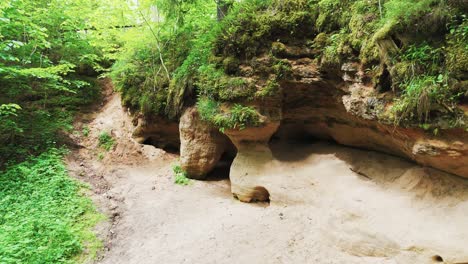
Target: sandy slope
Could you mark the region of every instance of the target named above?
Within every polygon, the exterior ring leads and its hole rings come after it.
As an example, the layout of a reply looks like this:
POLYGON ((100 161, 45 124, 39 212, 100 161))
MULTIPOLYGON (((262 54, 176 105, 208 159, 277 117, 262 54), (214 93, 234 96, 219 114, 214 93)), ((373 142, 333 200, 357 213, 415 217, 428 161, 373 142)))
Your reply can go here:
POLYGON ((394 157, 322 143, 302 144, 296 143, 272 145, 276 161, 270 165, 272 176, 266 187, 271 195, 271 204, 244 204, 232 198, 228 180, 219 177, 205 182, 194 181, 188 186, 173 185, 171 166, 178 157, 149 146, 141 146, 130 140, 131 123, 127 114, 121 109, 118 95, 113 95, 101 111, 89 117, 91 134, 88 138, 77 139, 85 147, 74 152, 69 159, 70 169, 94 185, 95 199, 105 213, 110 215, 113 222, 102 228, 107 240, 107 249, 99 263, 107 264, 128 263, 366 263, 438 263, 436 256, 440 256, 448 263, 468 263, 468 181, 431 169, 423 168, 394 157), (96 136, 103 130, 111 131, 120 143, 101 161, 97 160, 96 136))

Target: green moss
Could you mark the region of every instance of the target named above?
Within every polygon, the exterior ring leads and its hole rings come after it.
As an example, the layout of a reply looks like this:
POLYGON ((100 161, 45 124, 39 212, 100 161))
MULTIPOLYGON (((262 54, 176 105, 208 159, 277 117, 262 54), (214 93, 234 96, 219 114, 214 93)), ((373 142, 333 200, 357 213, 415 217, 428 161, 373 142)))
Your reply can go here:
POLYGON ((284 37, 288 39, 311 36, 315 33, 309 25, 314 23, 317 14, 310 2, 306 0, 266 1, 251 1, 244 1, 236 6, 225 20, 223 32, 217 43, 217 50, 226 56, 232 56, 240 58, 251 58, 266 50, 271 48, 271 43, 284 37))
POLYGON ((313 42, 313 47, 316 48, 321 49, 325 47, 326 47, 328 40, 328 35, 326 33, 322 32, 315 37, 315 38, 313 42))
MULTIPOLYGON (((290 53, 299 54, 293 47, 311 48, 322 70, 339 74, 341 64, 348 61, 361 62, 368 71, 375 87, 382 87, 376 92, 389 91, 390 85, 396 99, 395 116, 403 116, 409 120, 421 120, 417 102, 423 97, 429 98, 430 112, 424 111, 423 117, 433 120, 439 115, 452 115, 445 105, 451 109, 460 97, 460 81, 466 79, 467 59, 467 25, 463 2, 430 0, 298 0, 246 0, 233 3, 228 14, 222 22, 214 21, 188 29, 170 39, 170 52, 163 54, 169 57, 171 73, 170 80, 161 73, 155 75, 153 62, 158 60, 158 52, 150 45, 135 51, 128 59, 132 61, 132 67, 127 67, 122 72, 123 102, 147 114, 162 113, 172 118, 176 118, 187 103, 193 103, 197 96, 211 98, 218 102, 234 103, 279 95, 279 83, 292 77, 292 71, 288 60, 279 60, 290 53), (434 86, 421 85, 430 79, 436 82, 434 86), (445 84, 436 83, 439 75, 444 76, 445 84)), ((222 115, 218 115, 219 120, 224 120, 222 115)))
POLYGON ((349 20, 350 15, 349 10, 349 2, 351 1, 345 0, 346 1, 338 0, 322 0, 318 2, 319 14, 315 23, 316 27, 319 32, 331 32, 339 29, 346 25, 349 20), (339 11, 339 15, 337 15, 337 11, 339 11))
POLYGON ((223 60, 223 64, 224 70, 226 74, 235 74, 238 72, 239 68, 239 63, 240 65, 239 59, 238 59, 234 57, 228 57, 223 60))
POLYGON ((323 67, 328 68, 339 68, 339 65, 341 61, 341 55, 339 52, 339 46, 343 42, 344 42, 343 38, 345 37, 345 33, 336 33, 338 34, 334 34, 330 35, 327 41, 327 45, 323 51, 321 58, 321 63, 323 67))
POLYGON ((263 87, 256 93, 256 97, 260 97, 260 98, 269 96, 273 96, 277 94, 279 92, 280 88, 280 87, 279 83, 275 80, 268 80, 264 87, 263 87))
POLYGON ((227 129, 239 129, 241 130, 251 126, 257 126, 261 124, 260 119, 260 114, 253 107, 245 106, 238 104, 234 104, 233 106, 226 109, 222 109, 219 103, 211 99, 207 98, 199 98, 197 105, 197 109, 202 119, 214 125, 219 128, 222 133, 227 129))
POLYGON ((415 73, 414 68, 414 64, 408 61, 401 61, 403 62, 398 62, 393 65, 390 71, 391 76, 392 76, 396 83, 402 83, 411 78, 415 73))
POLYGON ((272 44, 271 51, 273 55, 281 57, 285 56, 286 51, 286 47, 283 43, 279 42, 273 42, 272 44))
POLYGON ((462 78, 466 78, 468 75, 468 47, 466 46, 461 45, 457 45, 455 46, 451 46, 448 48, 447 59, 447 70, 455 77, 462 78))
POLYGON ((197 85, 200 87, 199 94, 217 99, 223 101, 231 101, 241 99, 251 99, 255 93, 256 89, 254 84, 249 82, 248 80, 242 77, 237 77, 226 75, 223 69, 219 69, 213 63, 200 68, 197 85))
POLYGON ((284 80, 288 79, 292 77, 292 69, 290 63, 286 60, 279 60, 272 66, 273 72, 275 75, 275 79, 278 81, 284 80))
POLYGON ((468 75, 468 17, 465 15, 460 16, 461 23, 452 22, 450 26, 450 34, 447 35, 447 42, 448 44, 446 48, 446 60, 447 68, 451 75, 457 78, 463 79, 467 79, 468 75))

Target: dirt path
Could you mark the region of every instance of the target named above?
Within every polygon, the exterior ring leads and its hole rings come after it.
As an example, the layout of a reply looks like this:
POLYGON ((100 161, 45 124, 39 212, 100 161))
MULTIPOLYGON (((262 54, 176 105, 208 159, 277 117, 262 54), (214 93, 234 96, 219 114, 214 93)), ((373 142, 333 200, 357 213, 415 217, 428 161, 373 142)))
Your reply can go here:
POLYGON ((131 119, 122 109, 118 95, 110 95, 108 103, 98 112, 82 120, 89 123, 90 133, 89 137, 77 139, 83 147, 73 152, 69 159, 70 170, 77 176, 92 183, 96 201, 104 212, 110 216, 110 223, 100 227, 100 232, 106 235, 106 249, 99 263, 106 264, 131 263, 139 264, 204 263, 440 263, 468 263, 468 181, 430 169, 420 167, 394 157, 332 145, 327 143, 274 145, 273 150, 278 161, 272 166, 271 183, 267 187, 271 196, 271 204, 244 204, 232 198, 228 179, 193 181, 188 187, 173 184, 171 166, 179 157, 154 148, 137 144, 130 139, 131 119), (101 160, 97 159, 101 151, 97 146, 97 136, 103 131, 111 131, 119 144, 101 160))

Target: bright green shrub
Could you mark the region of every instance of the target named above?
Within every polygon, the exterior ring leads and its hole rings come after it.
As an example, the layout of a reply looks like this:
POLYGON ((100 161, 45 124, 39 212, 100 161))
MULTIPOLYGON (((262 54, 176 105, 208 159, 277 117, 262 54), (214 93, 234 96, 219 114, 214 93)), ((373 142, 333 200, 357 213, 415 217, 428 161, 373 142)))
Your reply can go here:
POLYGON ((175 177, 174 182, 175 184, 185 186, 190 184, 190 180, 187 176, 187 172, 186 172, 182 169, 180 165, 174 165, 172 169, 175 177))
POLYGON ((98 140, 99 146, 100 146, 106 150, 107 151, 111 150, 112 148, 115 144, 115 139, 107 132, 103 132, 99 135, 98 140))
POLYGON ((221 107, 219 103, 211 99, 207 98, 199 98, 197 105, 197 109, 200 115, 201 119, 211 123, 220 129, 221 132, 223 132, 227 129, 237 129, 241 130, 246 128, 250 126, 257 126, 261 124, 260 120, 260 116, 258 112, 252 107, 236 104, 229 108, 225 110, 221 110, 221 107))

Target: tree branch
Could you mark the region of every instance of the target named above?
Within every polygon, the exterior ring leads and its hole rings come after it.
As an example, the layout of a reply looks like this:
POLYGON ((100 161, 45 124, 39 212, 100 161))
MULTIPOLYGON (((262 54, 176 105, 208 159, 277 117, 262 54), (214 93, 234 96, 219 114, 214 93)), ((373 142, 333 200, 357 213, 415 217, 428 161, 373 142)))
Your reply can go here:
POLYGON ((154 31, 151 25, 147 20, 141 11, 139 11, 140 14, 143 19, 148 26, 150 30, 156 41, 157 48, 159 52, 159 55, 160 61, 166 73, 168 79, 170 82, 170 75, 166 66, 163 59, 162 55, 162 51, 160 45, 160 41, 158 37, 154 31))

